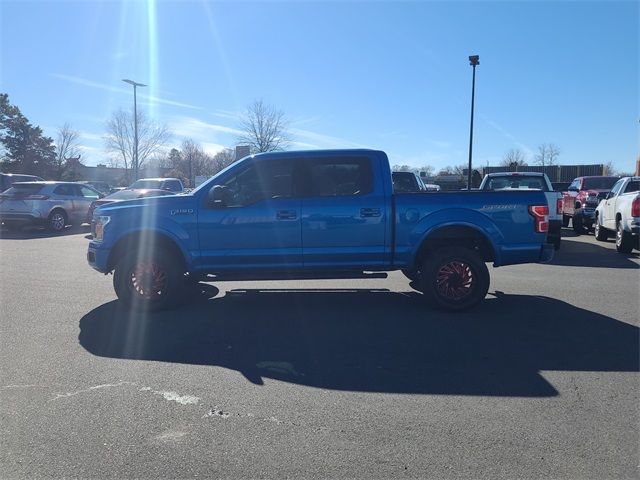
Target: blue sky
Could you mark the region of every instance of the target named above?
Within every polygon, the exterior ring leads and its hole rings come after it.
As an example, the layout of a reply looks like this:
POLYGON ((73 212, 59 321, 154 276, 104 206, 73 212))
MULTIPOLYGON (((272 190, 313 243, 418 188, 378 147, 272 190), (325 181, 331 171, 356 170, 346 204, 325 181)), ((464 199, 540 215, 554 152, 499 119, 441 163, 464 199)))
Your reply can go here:
POLYGON ((639 149, 639 2, 588 1, 416 2, 329 2, 79 1, 0 1, 0 87, 32 122, 54 137, 56 128, 67 122, 80 131, 86 164, 107 162, 102 140, 106 121, 115 109, 132 107, 132 89, 120 80, 127 77, 150 86, 139 91, 139 107, 174 132, 172 143, 177 146, 185 136, 202 143, 209 152, 233 146, 239 114, 257 98, 284 111, 291 123, 292 149, 368 147, 386 150, 393 164, 442 167, 467 162, 472 69, 466 58, 473 53, 481 56, 476 79, 476 113, 474 135, 474 166, 498 163, 508 149, 519 148, 532 156, 540 143, 554 143, 561 148, 560 163, 614 163, 618 169, 632 172, 639 149))

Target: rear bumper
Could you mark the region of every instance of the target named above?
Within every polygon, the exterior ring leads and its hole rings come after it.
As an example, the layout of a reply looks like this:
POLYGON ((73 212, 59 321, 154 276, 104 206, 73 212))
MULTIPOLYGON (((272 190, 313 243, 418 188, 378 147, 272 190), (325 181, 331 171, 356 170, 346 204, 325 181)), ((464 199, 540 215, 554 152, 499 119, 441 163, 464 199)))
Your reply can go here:
POLYGON ((0 222, 5 224, 16 225, 39 225, 39 226, 44 224, 44 220, 38 216, 30 214, 24 213, 12 213, 2 212, 0 215, 0 222))

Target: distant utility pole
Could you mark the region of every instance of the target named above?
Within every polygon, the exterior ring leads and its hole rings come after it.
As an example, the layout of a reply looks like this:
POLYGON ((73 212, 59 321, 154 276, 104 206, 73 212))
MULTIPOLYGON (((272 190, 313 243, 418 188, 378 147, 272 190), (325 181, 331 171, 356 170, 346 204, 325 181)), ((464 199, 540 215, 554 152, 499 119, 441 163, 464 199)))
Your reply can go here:
POLYGON ((470 131, 469 152, 468 168, 467 189, 471 191, 472 167, 472 154, 473 134, 474 112, 475 86, 475 74, 476 66, 479 65, 479 55, 473 55, 469 56, 469 60, 470 64, 473 68, 472 86, 471 109, 470 131))
POLYGON ((133 86, 134 98, 134 156, 133 161, 134 177, 134 181, 138 179, 139 173, 138 148, 138 123, 137 110, 136 87, 146 87, 147 85, 143 84, 127 79, 123 79, 122 81, 129 84, 133 86))

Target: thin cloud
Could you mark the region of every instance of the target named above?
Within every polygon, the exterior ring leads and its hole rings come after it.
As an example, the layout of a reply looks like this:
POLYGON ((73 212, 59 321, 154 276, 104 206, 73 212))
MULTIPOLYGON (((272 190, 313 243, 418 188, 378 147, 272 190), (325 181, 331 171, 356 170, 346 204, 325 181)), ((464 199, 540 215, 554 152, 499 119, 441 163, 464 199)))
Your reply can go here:
POLYGON ((306 140, 316 148, 360 148, 367 149, 372 148, 371 146, 362 144, 348 140, 307 130, 295 128, 293 128, 288 131, 293 135, 304 140, 306 140))
POLYGON ((186 117, 175 117, 169 122, 170 130, 178 136, 193 138, 197 140, 203 138, 210 138, 212 134, 226 134, 236 136, 242 134, 242 131, 224 125, 208 123, 193 117, 186 117))
MULTIPOLYGON (((131 89, 96 82, 78 77, 67 75, 54 73, 49 75, 55 78, 72 83, 115 93, 129 94, 131 93, 131 89)), ((142 92, 138 94, 141 99, 149 101, 149 102, 197 110, 202 110, 202 107, 200 107, 185 103, 161 98, 154 96, 147 95, 142 92)))

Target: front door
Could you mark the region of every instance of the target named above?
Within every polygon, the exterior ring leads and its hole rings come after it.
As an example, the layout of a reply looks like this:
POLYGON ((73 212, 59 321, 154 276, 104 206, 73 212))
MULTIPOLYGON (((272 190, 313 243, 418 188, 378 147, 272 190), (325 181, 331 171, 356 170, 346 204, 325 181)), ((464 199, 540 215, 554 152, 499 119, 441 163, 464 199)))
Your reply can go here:
POLYGON ((200 256, 200 267, 209 272, 253 269, 266 270, 285 267, 294 269, 302 267, 301 231, 300 222, 301 201, 293 189, 293 159, 262 159, 250 163, 240 171, 232 173, 230 177, 221 179, 221 184, 226 193, 226 200, 220 204, 209 204, 205 197, 198 211, 200 256))

